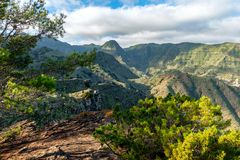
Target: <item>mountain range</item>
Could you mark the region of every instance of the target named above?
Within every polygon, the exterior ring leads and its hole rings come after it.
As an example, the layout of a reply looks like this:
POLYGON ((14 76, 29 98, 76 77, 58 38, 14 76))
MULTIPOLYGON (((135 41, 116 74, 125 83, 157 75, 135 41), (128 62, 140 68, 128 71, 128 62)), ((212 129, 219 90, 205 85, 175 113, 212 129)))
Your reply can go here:
MULTIPOLYGON (((38 68, 39 65, 48 58, 63 59, 71 53, 76 52, 80 54, 86 52, 96 49, 97 51, 94 69, 88 69, 78 68, 71 74, 69 78, 87 79, 93 82, 91 87, 97 90, 101 88, 103 83, 108 90, 107 92, 100 91, 104 101, 108 102, 103 105, 110 107, 119 101, 126 106, 130 106, 140 98, 151 96, 165 96, 170 93, 175 94, 180 93, 196 98, 203 96, 208 96, 215 104, 219 104, 223 106, 223 116, 228 119, 232 119, 232 126, 236 127, 240 127, 240 90, 238 80, 240 77, 240 44, 236 43, 225 43, 212 45, 197 43, 185 43, 173 44, 169 43, 163 44, 157 44, 153 43, 136 45, 126 48, 122 48, 115 40, 111 40, 101 45, 90 44, 88 45, 71 45, 67 43, 52 39, 44 38, 38 42, 37 47, 32 50, 33 63, 32 67, 38 68), (133 96, 134 93, 138 96, 133 96)), ((69 90, 69 93, 78 92, 78 90, 69 90)), ((75 85, 67 88, 77 88, 75 85)))

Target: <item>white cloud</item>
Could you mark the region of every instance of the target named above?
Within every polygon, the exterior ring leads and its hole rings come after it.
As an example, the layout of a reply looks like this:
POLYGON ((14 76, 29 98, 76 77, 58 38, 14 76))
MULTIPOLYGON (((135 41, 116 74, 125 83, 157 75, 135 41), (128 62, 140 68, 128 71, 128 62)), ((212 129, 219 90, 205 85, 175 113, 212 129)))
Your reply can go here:
MULTIPOLYGON (((215 43, 227 41, 239 41, 240 31, 238 25, 240 21, 240 4, 239 0, 168 0, 168 3, 156 5, 150 5, 141 7, 137 6, 124 7, 116 9, 112 9, 108 7, 98 7, 90 6, 82 7, 71 12, 66 12, 68 16, 66 20, 65 28, 67 32, 65 36, 64 40, 75 44, 88 43, 95 43, 100 44, 109 39, 116 39, 121 45, 126 46, 132 45, 138 43, 157 42, 155 43, 174 42, 181 42, 185 41, 196 42, 215 43)), ((78 0, 69 0, 73 3, 78 0)), ((129 0, 123 0, 127 4, 129 0)), ((61 3, 59 0, 55 3, 61 3)))
POLYGON ((76 7, 80 7, 82 4, 81 0, 45 0, 46 4, 46 7, 56 9, 57 11, 68 10, 76 7))

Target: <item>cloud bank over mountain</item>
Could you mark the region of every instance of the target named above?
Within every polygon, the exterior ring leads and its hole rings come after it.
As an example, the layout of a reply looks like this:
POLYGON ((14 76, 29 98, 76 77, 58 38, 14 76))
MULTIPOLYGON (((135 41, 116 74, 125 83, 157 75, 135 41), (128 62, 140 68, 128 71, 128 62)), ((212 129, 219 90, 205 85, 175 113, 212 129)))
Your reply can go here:
POLYGON ((62 40, 69 42, 73 44, 92 43, 101 44, 110 39, 115 39, 123 46, 127 46, 139 43, 155 42, 155 43, 178 42, 190 41, 192 42, 219 43, 229 41, 236 42, 240 42, 240 29, 238 25, 240 21, 240 4, 239 0, 171 0, 164 1, 162 0, 149 0, 148 3, 144 4, 139 0, 132 1, 126 0, 118 0, 119 5, 114 6, 113 1, 108 0, 99 2, 97 1, 86 0, 81 1, 77 0, 61 0, 59 1, 47 0, 47 6, 63 11, 67 16, 65 27, 66 31, 65 37, 62 40))

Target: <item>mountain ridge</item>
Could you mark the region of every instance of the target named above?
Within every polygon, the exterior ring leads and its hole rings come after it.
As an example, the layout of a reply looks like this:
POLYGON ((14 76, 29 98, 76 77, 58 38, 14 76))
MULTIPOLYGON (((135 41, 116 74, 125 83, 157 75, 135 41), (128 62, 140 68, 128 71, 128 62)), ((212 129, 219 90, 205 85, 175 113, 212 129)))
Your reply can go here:
MULTIPOLYGON (((232 82, 240 77, 240 58, 238 57, 240 54, 240 44, 236 43, 224 43, 211 45, 207 44, 186 42, 175 44, 170 43, 160 44, 152 43, 144 44, 140 44, 126 48, 122 48, 116 41, 110 40, 100 46, 97 50, 95 65, 97 65, 97 71, 85 71, 82 69, 78 70, 79 75, 95 74, 101 78, 103 83, 117 83, 115 87, 120 89, 121 93, 125 93, 128 95, 141 93, 142 96, 135 96, 137 97, 152 96, 165 96, 169 93, 175 94, 180 93, 196 98, 200 98, 200 96, 209 96, 215 104, 222 104, 225 116, 233 120, 234 126, 240 126, 239 118, 240 114, 239 106, 240 96, 237 92, 240 92, 239 87, 232 82), (157 81, 162 78, 162 82, 157 81)), ((117 100, 120 98, 124 105, 128 106, 123 97, 112 94, 110 105, 114 104, 115 95, 117 100)), ((117 91, 111 87, 107 95, 117 91)), ((89 77, 90 79, 93 77, 85 76, 83 78, 89 77)), ((94 79, 91 81, 99 81, 94 79)), ((52 53, 56 53, 56 49, 55 52, 49 52, 52 53)))
POLYGON ((92 44, 88 45, 76 46, 78 45, 72 46, 66 43, 61 43, 61 41, 57 41, 53 43, 46 43, 50 40, 46 38, 47 42, 43 43, 45 39, 44 38, 34 50, 42 47, 46 47, 55 50, 59 50, 60 53, 65 53, 65 57, 66 56, 75 51, 79 52, 83 52, 90 51, 94 49, 113 55, 121 64, 123 64, 130 69, 135 73, 140 72, 143 74, 153 75, 156 73, 162 74, 165 71, 174 69, 183 72, 201 76, 208 76, 223 80, 229 84, 232 85, 240 86, 240 84, 235 84, 240 78, 240 59, 240 43, 236 43, 228 42, 216 44, 190 43, 192 42, 172 43, 166 43, 160 44, 152 43, 140 44, 132 46, 127 48, 123 48, 114 40, 107 41, 103 45, 99 46, 92 44), (61 45, 65 50, 53 45, 55 43, 61 44, 61 45), (77 50, 75 48, 77 47, 81 47, 77 50))

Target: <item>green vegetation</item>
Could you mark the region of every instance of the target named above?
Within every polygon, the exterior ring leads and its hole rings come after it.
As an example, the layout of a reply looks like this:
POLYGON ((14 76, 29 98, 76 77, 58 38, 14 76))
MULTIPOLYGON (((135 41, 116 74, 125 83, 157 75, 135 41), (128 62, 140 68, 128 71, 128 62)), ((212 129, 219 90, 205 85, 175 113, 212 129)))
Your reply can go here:
POLYGON ((42 66, 43 72, 47 72, 49 73, 53 72, 58 73, 63 75, 69 73, 69 72, 73 72, 76 68, 80 66, 85 67, 90 66, 94 63, 96 56, 96 51, 94 50, 92 51, 86 54, 86 52, 82 54, 78 53, 75 52, 71 54, 64 60, 60 60, 48 59, 46 62, 42 63, 42 66))
POLYGON ((22 5, 18 1, 14 0, 4 0, 0 2, 0 39, 0 72, 1 76, 0 83, 0 101, 2 101, 2 96, 7 83, 9 79, 13 77, 11 73, 16 71, 23 70, 32 62, 31 58, 29 54, 30 49, 34 47, 39 39, 46 36, 49 37, 53 37, 62 36, 64 32, 63 25, 65 17, 63 14, 50 18, 48 12, 45 8, 45 4, 44 0, 30 0, 22 5), (33 35, 29 35, 24 32, 30 28, 34 29, 33 35))
POLYGON ((38 127, 42 127, 47 124, 49 124, 55 121, 59 121, 70 117, 78 111, 82 111, 82 105, 77 103, 72 98, 63 95, 61 96, 56 93, 45 92, 34 87, 24 86, 11 81, 9 81, 5 90, 4 98, 3 105, 4 103, 5 114, 3 119, 0 118, 1 126, 7 126, 20 120, 29 119, 35 121, 38 127))
POLYGON ((88 53, 84 52, 86 53, 80 54, 76 53, 76 52, 72 54, 68 57, 67 58, 65 64, 66 62, 66 67, 67 65, 69 69, 71 65, 72 66, 74 67, 79 66, 90 66, 94 61, 96 57, 96 52, 94 49, 92 52, 88 53))
POLYGON ((240 131, 232 130, 234 131, 225 131, 219 130, 216 126, 212 126, 202 131, 195 133, 191 133, 184 138, 184 141, 179 143, 177 147, 173 149, 173 153, 170 159, 173 160, 187 160, 191 158, 191 159, 220 160, 228 159, 235 160, 239 160, 240 158, 240 131))
POLYGON ((12 141, 16 139, 18 135, 19 136, 21 132, 21 130, 22 130, 20 126, 18 126, 14 128, 10 128, 9 130, 5 131, 1 137, 2 138, 6 141, 12 141))
POLYGON ((231 127, 239 128, 240 124, 240 104, 238 99, 240 98, 240 88, 231 86, 223 82, 216 79, 203 77, 199 77, 189 74, 187 74, 174 70, 161 75, 156 75, 151 77, 148 81, 151 86, 151 94, 157 97, 160 96, 165 97, 169 93, 174 94, 181 93, 182 95, 186 95, 193 98, 199 99, 201 95, 207 96, 211 99, 214 104, 218 104, 222 106, 223 115, 224 119, 231 119, 231 127))
MULTIPOLYGON (((3 96, 2 104, 4 107, 1 111, 2 113, 5 112, 3 119, 1 116, 0 122, 2 122, 1 126, 7 126, 20 120, 27 119, 34 120, 39 128, 45 125, 53 122, 58 121, 71 117, 71 115, 78 113, 84 108, 80 102, 76 102, 73 98, 68 97, 68 95, 61 93, 56 92, 56 88, 57 82, 55 77, 45 74, 41 74, 40 75, 41 71, 34 71, 34 74, 31 74, 31 71, 17 69, 19 70, 12 70, 6 83, 3 96)), ((65 69, 66 73, 74 70, 79 66, 89 66, 94 62, 96 55, 95 49, 93 52, 80 54, 76 53, 72 54, 63 61, 52 60, 50 61, 54 63, 47 63, 49 68, 47 70, 48 72, 57 74, 60 71, 65 69), (59 70, 53 70, 49 67, 54 68, 59 70)), ((85 96, 89 98, 91 95, 87 93, 85 96)))
POLYGON ((30 80, 29 83, 31 85, 37 88, 42 89, 48 91, 54 91, 56 88, 56 79, 53 77, 48 76, 43 74, 40 74, 42 75, 36 77, 36 78, 30 80))
POLYGON ((239 73, 240 64, 239 59, 240 51, 240 47, 238 43, 226 43, 214 45, 199 44, 195 43, 165 44, 151 44, 141 44, 130 47, 125 49, 125 52, 121 53, 123 60, 127 65, 131 67, 135 67, 137 70, 149 73, 151 75, 164 73, 170 70, 177 70, 182 72, 189 73, 199 76, 210 76, 218 79, 227 81, 234 85, 235 80, 240 78, 239 73))
POLYGON ((59 17, 55 16, 52 21, 48 16, 48 11, 44 7, 45 2, 42 0, 31 1, 27 2, 23 5, 19 5, 18 1, 12 0, 6 0, 2 1, 1 0, 0 9, 2 13, 0 19, 1 23, 0 24, 0 35, 1 39, 0 43, 0 47, 9 50, 10 56, 9 54, 10 59, 8 59, 7 63, 16 67, 24 67, 28 65, 31 61, 31 60, 27 52, 36 45, 37 40, 44 36, 55 37, 59 35, 63 35, 64 31, 63 26, 65 16, 62 13, 59 17), (28 35, 23 33, 30 28, 34 28, 35 35, 28 35))
POLYGON ((87 99, 89 99, 93 97, 93 95, 91 91, 92 90, 87 90, 83 92, 82 97, 82 98, 87 99))
POLYGON ((240 131, 225 129, 230 125, 230 121, 223 120, 220 106, 214 105, 211 102, 207 97, 201 97, 198 101, 185 96, 178 95, 174 96, 169 95, 165 98, 152 98, 139 101, 138 105, 134 106, 130 109, 125 111, 120 111, 118 106, 114 112, 114 122, 100 127, 94 132, 94 136, 98 139, 116 154, 123 159, 141 160, 154 159, 173 159, 171 160, 190 159, 240 159, 240 131))
POLYGON ((11 109, 14 110, 19 113, 32 113, 34 108, 34 107, 32 104, 33 102, 37 100, 37 96, 40 95, 40 92, 37 92, 37 90, 21 85, 15 83, 11 81, 8 81, 4 96, 4 102, 5 108, 11 109))
MULTIPOLYGON (((148 98, 140 101, 137 105, 127 109, 130 103, 134 104, 138 97, 145 97, 151 89, 131 80, 139 78, 127 67, 130 66, 147 73, 157 73, 161 69, 160 73, 172 70, 178 70, 200 75, 227 76, 232 70, 234 74, 239 72, 240 64, 237 60, 240 50, 239 46, 231 44, 223 44, 219 46, 211 46, 199 44, 181 44, 177 45, 169 44, 162 45, 152 44, 140 45, 124 50, 113 40, 101 47, 109 53, 99 52, 97 57, 95 51, 81 53, 75 52, 66 57, 53 55, 58 52, 50 49, 53 58, 43 62, 40 56, 44 54, 49 49, 42 50, 44 53, 37 53, 39 70, 31 70, 27 67, 33 61, 29 53, 39 40, 44 37, 55 38, 64 34, 63 24, 65 16, 61 14, 50 18, 48 12, 45 8, 43 0, 32 0, 20 6, 17 0, 0 0, 0 107, 0 127, 5 127, 21 120, 28 119, 36 122, 38 127, 68 118, 82 111, 110 107, 118 101, 124 100, 125 106, 124 111, 121 107, 116 108, 113 115, 114 121, 100 127, 94 132, 94 136, 98 139, 122 159, 136 160, 159 159, 183 160, 194 159, 216 159, 220 160, 227 159, 240 159, 240 130, 229 130, 230 121, 223 119, 220 106, 214 104, 205 96, 197 100, 178 95, 174 96, 169 95, 165 98, 148 98), (69 83, 78 82, 79 79, 61 79, 65 85, 62 91, 56 90, 59 77, 66 78, 78 67, 85 67, 82 78, 80 82, 85 85, 82 89, 89 88, 86 92, 79 92, 82 100, 78 100, 78 90, 74 97, 64 92, 69 83), (86 67, 92 67, 94 63, 98 63, 95 73, 86 67), (30 28, 34 29, 33 35, 23 33, 30 28), (119 63, 113 56, 120 57, 124 65, 119 63), (101 102, 101 104, 94 104, 94 102, 101 102)), ((221 102, 234 117, 237 122, 239 121, 238 110, 232 106, 239 106, 232 99, 239 99, 239 90, 216 81, 192 78, 180 73, 177 77, 169 76, 169 81, 163 78, 159 81, 160 87, 154 86, 155 91, 163 93, 164 88, 173 93, 184 90, 188 94, 192 94, 192 97, 198 98, 202 95, 207 95, 215 97, 215 102, 221 102), (179 83, 180 78, 183 83, 179 83)), ((21 133, 21 127, 9 129, 4 133, 3 138, 12 141, 21 133)), ((157 83, 159 79, 153 78, 152 86, 157 83)), ((232 80, 239 76, 234 75, 232 80)))
MULTIPOLYGON (((1 76, 0 81, 0 116, 1 126, 5 126, 22 119, 27 118, 38 119, 39 117, 35 116, 37 112, 40 114, 47 115, 46 103, 50 103, 50 99, 54 99, 50 94, 44 91, 53 91, 56 86, 55 78, 44 75, 41 75, 40 72, 32 76, 30 71, 26 68, 32 61, 29 52, 36 45, 37 41, 43 37, 56 38, 54 37, 62 36, 64 32, 63 26, 65 15, 61 14, 58 16, 54 16, 50 17, 47 10, 45 8, 45 4, 44 0, 30 0, 22 5, 16 0, 4 0, 0 2, 0 72, 1 76), (33 34, 29 35, 25 33, 29 28, 33 28, 34 30, 33 34), (26 80, 33 77, 37 77, 30 80, 28 85, 26 84, 26 80)), ((49 120, 48 118, 43 121, 49 120)))
POLYGON ((5 63, 9 60, 10 54, 7 49, 1 48, 0 49, 0 62, 1 64, 5 63))

